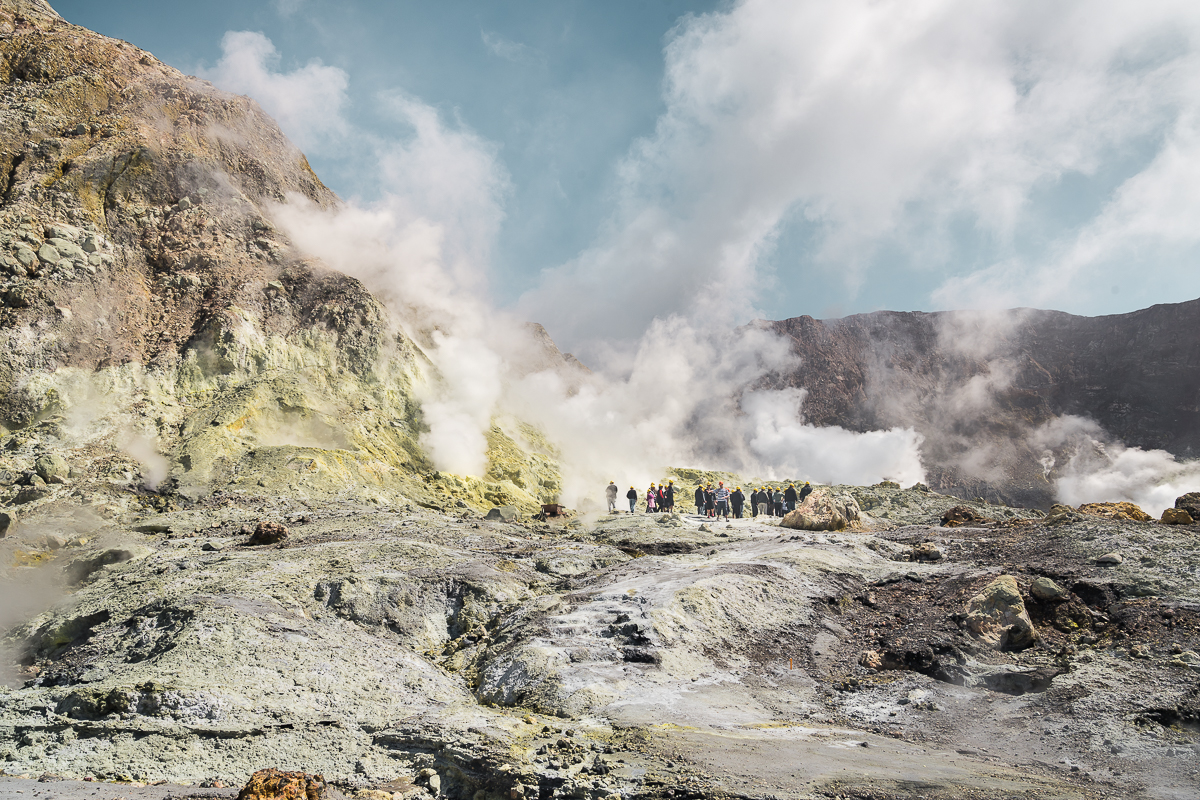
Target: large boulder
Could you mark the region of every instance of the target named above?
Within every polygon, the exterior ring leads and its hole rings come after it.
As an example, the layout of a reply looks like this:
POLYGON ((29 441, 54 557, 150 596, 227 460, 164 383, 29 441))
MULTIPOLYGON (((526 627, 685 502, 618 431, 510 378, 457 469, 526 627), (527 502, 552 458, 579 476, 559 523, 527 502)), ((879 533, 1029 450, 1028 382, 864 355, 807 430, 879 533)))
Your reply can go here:
POLYGON ((48 484, 65 482, 69 475, 70 467, 64 458, 56 453, 41 455, 36 461, 34 466, 37 474, 48 484))
POLYGON ((979 514, 975 509, 967 506, 955 506, 943 513, 941 519, 942 527, 955 527, 973 524, 977 525, 992 522, 992 520, 979 514))
POLYGON ((270 768, 256 771, 237 796, 238 800, 323 800, 332 796, 330 790, 322 775, 311 775, 301 772, 284 772, 277 769, 270 768))
POLYGON ((1174 508, 1187 512, 1194 521, 1200 520, 1200 492, 1190 492, 1176 498, 1174 508))
POLYGON ((966 611, 965 624, 974 635, 995 650, 1019 650, 1029 647, 1037 641, 1037 634, 1025 607, 1015 577, 1002 575, 991 583, 969 601, 966 611))
POLYGON ((1112 503, 1089 503, 1081 505, 1078 510, 1083 513, 1118 520, 1148 522, 1154 519, 1138 506, 1128 502, 1114 502, 1112 503))
POLYGON ((1160 521, 1164 524, 1180 525, 1179 524, 1189 525, 1194 523, 1195 519, 1188 511, 1182 508, 1168 508, 1163 511, 1160 521))
POLYGON ((828 531, 843 530, 859 520, 861 515, 861 510, 856 500, 848 494, 836 493, 823 489, 814 490, 794 511, 786 513, 780 524, 784 527, 799 530, 828 531))

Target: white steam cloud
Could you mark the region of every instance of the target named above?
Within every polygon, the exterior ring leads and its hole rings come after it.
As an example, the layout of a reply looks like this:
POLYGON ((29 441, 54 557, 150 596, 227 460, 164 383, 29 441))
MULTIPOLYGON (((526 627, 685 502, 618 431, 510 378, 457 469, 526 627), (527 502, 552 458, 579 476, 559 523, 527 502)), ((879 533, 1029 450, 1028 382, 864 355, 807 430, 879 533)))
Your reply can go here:
POLYGON ((170 464, 167 458, 160 453, 155 439, 149 436, 128 432, 121 446, 121 450, 139 463, 142 470, 143 485, 148 489, 155 491, 170 472, 170 464))
POLYGON ((1179 462, 1169 452, 1125 446, 1115 441, 1092 420, 1074 416, 1064 416, 1040 427, 1029 438, 1033 445, 1046 448, 1043 462, 1049 470, 1058 468, 1056 487, 1059 500, 1070 505, 1092 502, 1130 501, 1157 518, 1165 508, 1173 507, 1176 498, 1187 492, 1200 490, 1200 462, 1179 462), (1061 453, 1066 462, 1060 465, 1055 452, 1061 453))
MULTIPOLYGON (((342 116, 348 79, 344 71, 315 60, 292 72, 282 73, 273 69, 281 57, 272 43, 262 32, 230 31, 222 39, 222 57, 213 68, 197 70, 199 75, 226 90, 252 97, 271 115, 301 148, 315 147, 347 130, 342 116)), ((288 15, 298 10, 299 0, 280 0, 277 6, 281 14, 288 15)))

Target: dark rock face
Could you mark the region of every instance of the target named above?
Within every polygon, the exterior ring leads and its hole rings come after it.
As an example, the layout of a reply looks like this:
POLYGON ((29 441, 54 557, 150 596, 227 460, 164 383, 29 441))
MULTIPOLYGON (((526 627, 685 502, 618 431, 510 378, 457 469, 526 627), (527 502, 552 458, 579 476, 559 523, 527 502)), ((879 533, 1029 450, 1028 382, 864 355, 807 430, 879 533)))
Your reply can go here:
POLYGON ((796 387, 808 390, 802 411, 808 423, 839 426, 858 431, 910 425, 924 435, 923 456, 932 488, 960 495, 1046 508, 1052 500, 1053 465, 1045 462, 1048 449, 1060 466, 1063 460, 1053 445, 1029 436, 1038 427, 1066 415, 1088 418, 1126 445, 1165 450, 1182 458, 1200 456, 1200 300, 1157 306, 1127 314, 1088 318, 1059 312, 1021 309, 1002 312, 880 312, 824 321, 805 316, 765 324, 789 339, 803 363, 791 372, 771 376, 764 383, 771 388, 796 387))

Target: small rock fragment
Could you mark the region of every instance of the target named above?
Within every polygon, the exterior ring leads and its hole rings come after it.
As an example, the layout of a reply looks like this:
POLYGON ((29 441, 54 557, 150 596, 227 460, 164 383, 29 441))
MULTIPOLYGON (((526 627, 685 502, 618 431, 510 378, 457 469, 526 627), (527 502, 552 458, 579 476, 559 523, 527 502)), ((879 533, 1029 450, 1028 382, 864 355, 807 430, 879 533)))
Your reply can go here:
POLYGON ((1118 552, 1114 551, 1100 556, 1094 562, 1099 565, 1114 566, 1123 563, 1123 556, 1118 552))

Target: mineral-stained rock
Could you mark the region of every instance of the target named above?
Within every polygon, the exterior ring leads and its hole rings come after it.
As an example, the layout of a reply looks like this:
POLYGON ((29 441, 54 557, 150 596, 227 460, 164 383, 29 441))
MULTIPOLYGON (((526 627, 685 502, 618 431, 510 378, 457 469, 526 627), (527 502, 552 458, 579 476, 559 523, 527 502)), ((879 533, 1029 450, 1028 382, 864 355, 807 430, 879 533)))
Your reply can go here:
POLYGON ((1051 579, 1046 577, 1040 577, 1032 581, 1030 587, 1030 591, 1031 595, 1039 600, 1046 601, 1053 601, 1061 599, 1065 597, 1068 592, 1051 579))
POLYGON ((35 463, 35 469, 38 475, 48 484, 65 482, 70 470, 69 466, 64 458, 57 454, 47 454, 38 458, 35 463))
POLYGON ((861 511, 857 501, 847 494, 835 494, 827 490, 821 489, 814 491, 793 511, 787 513, 779 524, 784 527, 801 530, 830 531, 843 530, 854 522, 860 519, 861 511))
POLYGON ((311 775, 301 772, 285 772, 272 768, 256 771, 237 796, 238 800, 323 800, 331 796, 324 779, 321 775, 311 775))
POLYGON ((1200 492, 1190 492, 1176 498, 1174 508, 1185 511, 1191 516, 1193 520, 1200 520, 1200 492))
POLYGON ((981 515, 974 509, 966 506, 956 506, 943 513, 941 520, 944 527, 955 527, 973 524, 981 524, 993 521, 981 515))
POLYGON ((1081 520, 1081 515, 1073 508, 1069 506, 1060 504, 1053 504, 1045 520, 1046 524, 1054 525, 1081 520))
POLYGON ((1180 508, 1168 508, 1163 511, 1160 521, 1164 524, 1180 525, 1179 524, 1189 525, 1194 523, 1194 519, 1187 510, 1180 508))
POLYGON ((1030 646, 1037 641, 1037 634, 1026 610, 1015 577, 1004 575, 996 579, 968 602, 965 624, 976 636, 995 650, 1019 650, 1030 646))
POLYGON ((269 521, 259 522, 249 541, 250 545, 260 545, 275 544, 285 540, 288 536, 288 531, 287 527, 277 522, 269 521))
POLYGON ((487 520, 498 520, 506 522, 512 522, 516 520, 519 514, 519 510, 513 506, 498 506, 489 510, 486 516, 487 520))
POLYGON ((916 546, 913 550, 913 556, 916 561, 941 561, 945 556, 939 547, 931 542, 927 542, 916 546))
POLYGON ((1146 522, 1152 521, 1152 517, 1135 504, 1127 502, 1116 502, 1114 503, 1089 503, 1081 505, 1078 510, 1083 513, 1113 519, 1146 522))

